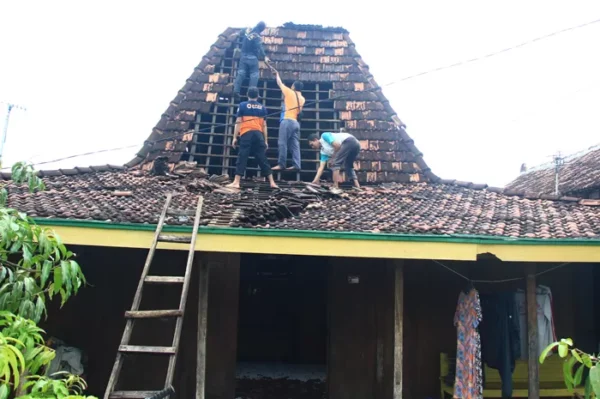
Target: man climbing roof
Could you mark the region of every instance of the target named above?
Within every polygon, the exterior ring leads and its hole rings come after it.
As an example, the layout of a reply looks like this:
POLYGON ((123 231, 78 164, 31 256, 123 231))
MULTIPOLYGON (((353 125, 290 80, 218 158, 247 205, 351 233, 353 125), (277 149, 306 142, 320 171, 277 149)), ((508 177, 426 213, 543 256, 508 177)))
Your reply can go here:
POLYGON ((292 157, 292 166, 286 170, 301 170, 300 137, 300 125, 298 120, 305 102, 305 98, 303 97, 301 92, 304 87, 302 81, 295 81, 290 89, 282 81, 278 71, 271 67, 272 72, 276 75, 276 81, 284 96, 284 103, 281 115, 278 140, 278 164, 271 169, 276 170, 281 170, 286 168, 287 156, 288 149, 291 153, 292 157))
POLYGON ((266 176, 272 188, 277 188, 266 155, 266 151, 268 147, 268 137, 266 120, 267 112, 266 108, 258 100, 258 90, 255 86, 248 89, 248 101, 243 102, 239 105, 236 122, 234 130, 233 147, 237 146, 239 136, 239 150, 234 181, 226 187, 233 188, 240 188, 240 181, 246 170, 248 158, 251 154, 257 159, 262 175, 266 176))
POLYGON ((259 76, 259 60, 264 60, 268 63, 269 59, 265 54, 262 44, 261 33, 266 29, 266 25, 262 20, 253 28, 247 28, 240 33, 243 37, 241 49, 241 57, 239 63, 237 74, 234 84, 234 97, 237 103, 240 98, 241 85, 247 76, 249 76, 249 87, 257 87, 259 76))

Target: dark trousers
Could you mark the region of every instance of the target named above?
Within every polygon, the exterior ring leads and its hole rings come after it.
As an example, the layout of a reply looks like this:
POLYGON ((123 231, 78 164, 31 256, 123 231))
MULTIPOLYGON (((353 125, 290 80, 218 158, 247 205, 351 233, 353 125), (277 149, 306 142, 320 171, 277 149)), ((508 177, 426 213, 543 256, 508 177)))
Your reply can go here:
POLYGON ((336 155, 333 164, 332 170, 339 170, 343 163, 346 172, 346 176, 348 180, 357 180, 356 174, 354 170, 354 163, 360 151, 360 143, 355 137, 349 137, 343 141, 340 149, 336 155))
POLYGON ((263 134, 262 132, 255 130, 247 132, 240 136, 238 143, 239 143, 239 150, 236 168, 236 175, 243 176, 246 170, 247 162, 250 155, 254 156, 257 160, 263 176, 268 176, 272 174, 272 172, 267 160, 266 153, 266 146, 263 134))
POLYGON ((259 75, 259 62, 257 57, 252 55, 242 55, 241 59, 240 59, 236 78, 234 82, 234 92, 239 94, 241 90, 241 86, 246 77, 249 75, 250 78, 249 87, 256 87, 258 83, 259 75))

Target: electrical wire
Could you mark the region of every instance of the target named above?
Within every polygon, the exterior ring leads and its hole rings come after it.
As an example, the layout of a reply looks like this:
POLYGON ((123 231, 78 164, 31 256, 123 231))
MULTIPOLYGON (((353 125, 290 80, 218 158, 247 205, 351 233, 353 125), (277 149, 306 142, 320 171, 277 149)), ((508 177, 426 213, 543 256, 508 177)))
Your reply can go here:
MULTIPOLYGON (((594 24, 599 23, 600 19, 596 19, 588 22, 549 33, 512 46, 477 57, 448 65, 439 67, 411 75, 405 77, 401 79, 360 92, 353 92, 352 94, 381 90, 381 88, 390 86, 419 77, 434 73, 468 64, 505 53, 534 43, 560 34, 578 29, 594 24)), ((135 147, 138 145, 125 146, 73 155, 48 161, 33 163, 33 166, 57 162, 78 157, 91 155, 99 153, 115 151, 135 147)), ((153 141, 146 141, 144 145, 153 145, 160 142, 173 140, 188 133, 181 133, 169 137, 153 141)), ((342 95, 336 97, 319 100, 313 102, 305 103, 304 106, 315 104, 322 102, 342 99, 347 97, 342 95)), ((202 133, 216 127, 227 127, 232 124, 226 124, 215 125, 210 128, 202 129, 194 132, 194 134, 202 133)), ((280 111, 267 115, 267 117, 279 114, 280 111)), ((0 169, 1 170, 11 169, 9 167, 0 169)), ((233 125, 238 124, 236 121, 233 125)))
MULTIPOLYGON (((95 151, 88 152, 64 157, 51 160, 33 163, 30 165, 34 166, 57 162, 78 157, 92 155, 99 153, 109 152, 121 150, 135 147, 139 147, 139 143, 134 145, 130 145, 95 151)), ((305 102, 304 107, 308 105, 316 105, 316 103, 333 101, 343 99, 350 99, 353 95, 377 91, 384 87, 391 85, 389 84, 381 85, 362 91, 355 91, 348 94, 340 95, 310 102, 305 102)), ((151 146, 158 143, 166 141, 171 141, 180 138, 189 133, 190 132, 181 132, 161 139, 150 141, 145 141, 143 146, 151 146)), ((233 124, 229 123, 216 124, 209 127, 197 130, 192 134, 196 135, 206 132, 219 127, 227 127, 241 123, 236 121, 233 124)), ((268 117, 278 115, 282 112, 280 111, 276 111, 266 115, 268 117)), ((301 107, 298 106, 290 109, 291 110, 299 109, 301 107)), ((6 170, 12 167, 5 167, 0 170, 6 170)), ((263 119, 258 117, 254 119, 263 119)), ((251 118, 246 121, 252 120, 251 118)))
MULTIPOLYGON (((483 280, 471 279, 462 274, 448 266, 434 259, 433 262, 441 266, 451 272, 457 275, 463 279, 469 282, 474 283, 482 283, 486 284, 503 283, 519 281, 526 279, 524 277, 510 278, 506 279, 492 280, 483 280)), ((570 262, 566 262, 546 270, 537 273, 533 276, 540 276, 566 266, 570 264, 570 262)))

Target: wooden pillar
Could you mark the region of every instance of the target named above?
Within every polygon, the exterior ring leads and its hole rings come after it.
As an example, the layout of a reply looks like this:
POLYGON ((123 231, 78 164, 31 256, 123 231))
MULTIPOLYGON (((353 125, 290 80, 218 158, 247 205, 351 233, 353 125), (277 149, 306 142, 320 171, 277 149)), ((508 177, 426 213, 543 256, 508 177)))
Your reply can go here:
POLYGON ((394 360, 393 383, 393 399, 401 399, 403 394, 402 388, 403 382, 403 334, 404 304, 404 286, 403 261, 400 260, 395 262, 394 275, 394 360))
POLYGON ((237 339, 240 272, 240 262, 241 258, 239 254, 231 253, 227 254, 223 253, 207 253, 206 256, 209 260, 210 278, 208 292, 208 326, 206 342, 206 373, 205 396, 211 399, 233 399, 235 395, 237 348, 237 339))
POLYGON ((527 320, 528 342, 528 399, 539 399, 539 379, 538 348, 538 336, 537 313, 536 284, 536 279, 535 275, 536 269, 535 264, 527 264, 526 288, 527 306, 527 320))
POLYGON ((206 374, 206 347, 208 311, 208 292, 209 270, 209 264, 205 261, 199 261, 199 289, 198 296, 199 300, 198 305, 198 326, 196 379, 196 399, 205 399, 206 374))

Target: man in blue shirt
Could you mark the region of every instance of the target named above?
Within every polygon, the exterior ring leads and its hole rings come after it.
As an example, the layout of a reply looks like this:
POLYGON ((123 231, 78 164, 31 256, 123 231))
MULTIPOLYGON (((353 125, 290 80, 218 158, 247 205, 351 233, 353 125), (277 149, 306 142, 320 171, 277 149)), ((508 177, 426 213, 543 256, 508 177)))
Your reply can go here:
POLYGON ((266 57, 262 44, 261 33, 266 29, 266 24, 261 21, 253 28, 249 28, 242 30, 240 34, 242 37, 241 56, 238 67, 237 75, 234 84, 234 97, 237 102, 239 99, 241 86, 245 78, 249 75, 249 87, 257 87, 259 76, 259 60, 263 60, 268 64, 270 58, 266 57))
POLYGON ((266 109, 258 100, 258 90, 255 86, 248 89, 248 100, 239 104, 232 145, 235 149, 239 140, 239 150, 234 181, 226 187, 233 188, 240 188, 240 183, 241 177, 245 174, 248 158, 251 154, 256 158, 260 167, 262 175, 267 177, 272 188, 278 188, 273 178, 271 169, 267 160, 266 153, 268 146, 267 124, 265 119, 267 115, 266 109))
POLYGON ((308 142, 311 148, 316 149, 320 149, 321 154, 319 168, 312 183, 318 184, 326 164, 329 159, 333 157, 333 165, 331 168, 333 171, 333 184, 336 189, 340 181, 339 172, 340 168, 343 164, 345 169, 347 178, 353 181, 355 188, 361 188, 357 176, 354 170, 354 162, 360 151, 360 143, 355 137, 348 133, 341 132, 337 133, 325 132, 319 137, 317 133, 311 134, 308 138, 308 142))

